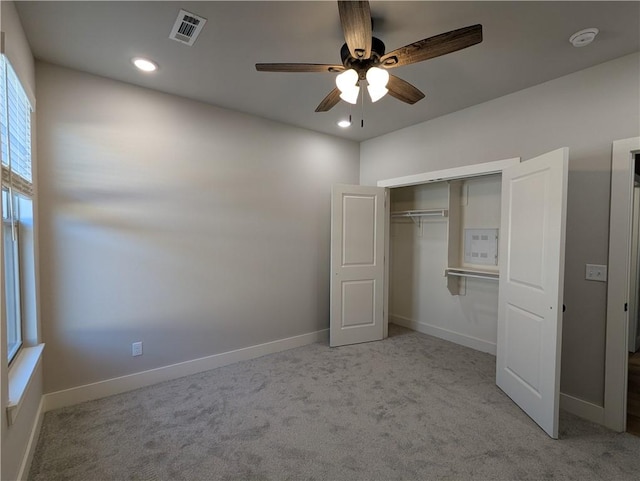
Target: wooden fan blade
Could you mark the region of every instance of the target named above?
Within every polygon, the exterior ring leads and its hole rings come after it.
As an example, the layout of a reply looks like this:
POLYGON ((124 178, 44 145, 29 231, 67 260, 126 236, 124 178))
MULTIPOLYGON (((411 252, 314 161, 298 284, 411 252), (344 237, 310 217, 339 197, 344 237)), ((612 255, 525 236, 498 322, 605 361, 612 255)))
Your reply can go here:
POLYGON ((324 112, 328 111, 336 105, 340 100, 340 90, 337 88, 335 88, 323 99, 315 110, 315 112, 324 112))
POLYGON ((415 63, 457 51, 482 42, 482 25, 478 24, 472 26, 466 27, 424 39, 397 49, 382 56, 381 63, 385 68, 391 68, 415 63))
POLYGON ((418 101, 425 97, 425 94, 411 84, 400 78, 390 74, 389 82, 387 84, 387 89, 389 90, 389 94, 395 98, 411 105, 415 104, 418 101))
POLYGON ((349 49, 351 56, 357 59, 367 59, 371 57, 372 34, 372 24, 369 1, 338 1, 338 6, 340 19, 344 34, 346 43, 349 49))
POLYGON ((342 65, 315 64, 295 63, 259 63, 255 65, 257 71, 274 72, 317 72, 332 73, 345 71, 342 65))

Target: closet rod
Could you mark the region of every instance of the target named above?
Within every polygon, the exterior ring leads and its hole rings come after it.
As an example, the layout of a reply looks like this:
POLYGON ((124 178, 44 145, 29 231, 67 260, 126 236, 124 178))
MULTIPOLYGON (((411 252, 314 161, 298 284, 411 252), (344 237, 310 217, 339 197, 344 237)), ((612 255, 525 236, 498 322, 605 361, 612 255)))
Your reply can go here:
POLYGON ((391 212, 391 217, 443 217, 447 216, 448 211, 445 209, 439 209, 435 210, 412 210, 391 212))
POLYGON ((488 274, 478 273, 472 273, 453 271, 446 271, 446 275, 451 275, 460 277, 471 278, 475 278, 493 280, 499 280, 499 274, 492 274, 486 273, 488 274))

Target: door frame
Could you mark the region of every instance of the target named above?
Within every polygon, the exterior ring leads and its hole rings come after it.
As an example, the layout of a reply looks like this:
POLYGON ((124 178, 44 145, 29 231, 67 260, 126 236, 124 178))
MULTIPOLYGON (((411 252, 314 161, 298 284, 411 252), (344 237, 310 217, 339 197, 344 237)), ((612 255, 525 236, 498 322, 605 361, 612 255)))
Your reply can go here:
POLYGON ((629 314, 623 310, 628 300, 630 276, 631 234, 634 176, 634 155, 640 152, 640 137, 636 137, 614 141, 612 150, 610 219, 606 327, 604 414, 604 424, 611 429, 623 433, 626 428, 628 359, 628 328, 629 314))

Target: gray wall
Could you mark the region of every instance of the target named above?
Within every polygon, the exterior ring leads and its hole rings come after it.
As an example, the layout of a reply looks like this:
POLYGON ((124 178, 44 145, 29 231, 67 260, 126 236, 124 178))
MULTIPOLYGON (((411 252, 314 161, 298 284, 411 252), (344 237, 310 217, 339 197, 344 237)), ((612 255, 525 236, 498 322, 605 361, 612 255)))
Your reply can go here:
POLYGON ((640 55, 633 54, 501 98, 361 143, 361 184, 372 185, 381 179, 519 156, 525 159, 568 145, 570 151, 565 280, 565 301, 567 311, 564 317, 561 390, 565 393, 603 406, 606 296, 606 284, 584 280, 586 263, 607 264, 611 149, 613 140, 640 135, 640 55))
POLYGON ((359 183, 359 144, 40 62, 36 64, 39 109, 38 122, 42 320, 45 343, 45 393, 328 328, 329 301, 330 193, 332 183, 359 183), (131 358, 131 342, 144 341, 144 356, 131 358))

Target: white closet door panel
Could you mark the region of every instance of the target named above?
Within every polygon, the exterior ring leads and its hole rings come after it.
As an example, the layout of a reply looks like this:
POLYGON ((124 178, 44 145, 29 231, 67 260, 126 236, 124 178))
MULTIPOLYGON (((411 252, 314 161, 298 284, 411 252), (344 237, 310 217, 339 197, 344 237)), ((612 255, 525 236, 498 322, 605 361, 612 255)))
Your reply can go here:
POLYGON ((330 346, 336 346, 365 342, 382 339, 384 334, 385 220, 385 189, 377 187, 338 185, 333 187, 332 198, 331 289, 330 328, 330 346))
POLYGON ((374 266, 376 259, 376 238, 375 234, 376 222, 376 195, 363 195, 345 194, 342 198, 343 221, 342 226, 343 237, 342 241, 342 266, 374 266))
POLYGON ((502 219, 500 253, 500 276, 496 382, 521 408, 553 438, 558 436, 560 360, 562 313, 568 148, 557 150, 504 170, 502 182, 502 219))

